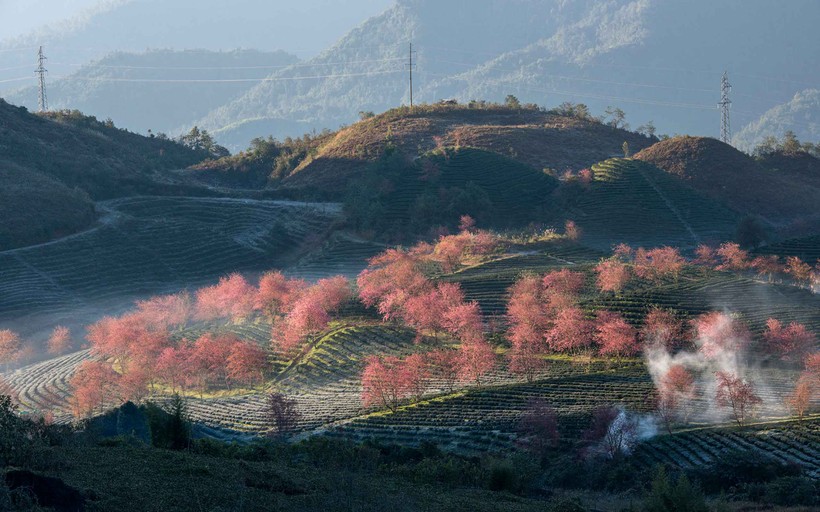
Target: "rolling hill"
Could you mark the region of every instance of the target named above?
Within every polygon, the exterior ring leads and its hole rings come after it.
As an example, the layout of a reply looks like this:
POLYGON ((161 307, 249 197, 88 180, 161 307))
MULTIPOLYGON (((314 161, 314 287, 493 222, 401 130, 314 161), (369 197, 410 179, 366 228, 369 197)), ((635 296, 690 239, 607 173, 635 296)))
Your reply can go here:
POLYGON ((518 107, 481 103, 465 105, 443 104, 395 109, 363 120, 341 130, 285 143, 263 142, 248 152, 195 166, 190 176, 239 186, 262 187, 287 197, 315 197, 345 201, 352 225, 363 232, 391 233, 394 238, 405 232, 423 232, 435 226, 456 226, 460 215, 469 213, 486 226, 513 227, 554 220, 560 213, 552 194, 559 186, 558 175, 567 170, 576 171, 622 152, 623 142, 636 149, 648 147, 655 139, 612 127, 590 118, 547 111, 532 106, 518 107))
POLYGON ((74 232, 90 225, 95 217, 91 200, 119 197, 140 193, 178 193, 188 189, 161 182, 163 171, 188 166, 204 158, 203 154, 170 141, 136 135, 74 112, 62 112, 34 115, 19 107, 15 107, 0 99, 0 177, 5 185, 0 193, 5 200, 0 203, 0 215, 4 220, 0 250, 45 241, 55 237, 74 232))
POLYGON ((784 227, 796 221, 810 225, 818 220, 817 206, 820 202, 820 175, 807 169, 812 168, 798 162, 804 160, 817 161, 809 155, 779 156, 780 162, 777 169, 768 168, 766 160, 759 162, 739 151, 714 139, 699 137, 676 137, 658 143, 636 154, 635 158, 652 164, 683 180, 704 194, 724 202, 738 212, 761 215, 777 227, 784 227), (794 161, 796 158, 799 165, 783 165, 794 161))

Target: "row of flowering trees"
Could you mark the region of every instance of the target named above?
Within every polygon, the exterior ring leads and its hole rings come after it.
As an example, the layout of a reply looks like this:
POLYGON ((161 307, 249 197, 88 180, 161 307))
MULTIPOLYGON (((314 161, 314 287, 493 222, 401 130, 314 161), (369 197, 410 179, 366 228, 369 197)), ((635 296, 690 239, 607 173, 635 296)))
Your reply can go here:
POLYGON ((217 284, 199 289, 192 295, 186 292, 155 297, 137 302, 134 310, 119 317, 107 317, 88 327, 87 339, 95 360, 81 364, 72 380, 74 410, 79 415, 85 415, 116 401, 139 400, 158 387, 173 391, 197 391, 201 394, 210 389, 257 385, 263 381, 268 367, 268 350, 252 341, 244 340, 232 334, 209 332, 190 340, 177 334, 192 322, 225 321, 239 323, 254 317, 265 318, 272 323, 272 344, 274 349, 285 351, 291 350, 313 333, 323 330, 330 320, 330 315, 352 296, 351 285, 343 276, 322 280, 311 286, 303 280, 285 278, 280 272, 269 272, 261 277, 257 286, 252 285, 240 274, 232 274, 221 279, 217 284))
MULTIPOLYGON (((210 388, 257 384, 263 379, 267 364, 267 350, 231 335, 207 333, 192 341, 173 334, 193 322, 227 321, 237 323, 262 317, 271 324, 271 349, 291 357, 322 331, 354 296, 353 285, 341 275, 311 284, 270 271, 254 285, 237 273, 225 277, 213 286, 138 302, 135 311, 117 318, 106 318, 89 327, 87 339, 99 361, 83 364, 73 381, 77 410, 87 412, 111 399, 138 399, 157 386, 202 392, 210 388)), ((486 339, 479 304, 467 301, 459 284, 432 281, 424 274, 439 271, 450 272, 498 252, 503 243, 494 235, 476 229, 471 218, 463 217, 459 234, 441 236, 435 244, 421 243, 409 249, 391 249, 373 258, 356 280, 359 301, 376 310, 385 321, 398 321, 417 330, 419 340, 424 336, 458 341, 458 349, 446 349, 400 358, 375 356, 368 359, 363 375, 365 403, 395 408, 399 401, 421 396, 434 380, 452 385, 459 381, 480 383, 497 362, 495 352, 486 339)), ((527 275, 512 286, 507 310, 510 370, 531 380, 545 365, 545 354, 553 352, 621 357, 633 356, 650 345, 661 345, 672 351, 701 338, 698 350, 704 354, 727 350, 719 344, 748 339, 747 331, 722 334, 719 329, 726 323, 719 313, 709 313, 691 322, 691 328, 669 311, 652 309, 641 327, 634 326, 616 312, 599 311, 590 317, 578 304, 587 279, 583 273, 564 269, 541 276, 527 275)), ((676 279, 689 263, 675 248, 637 249, 622 245, 596 267, 595 282, 600 291, 618 293, 634 278, 653 281, 676 279)), ((701 245, 695 263, 723 270, 767 269, 772 272, 785 271, 796 278, 807 270, 791 259, 781 268, 776 257, 751 258, 735 244, 728 243, 714 249, 701 245)), ((816 338, 799 323, 784 325, 772 318, 763 337, 767 347, 783 359, 800 361, 816 343, 816 338)), ((19 351, 19 336, 0 330, 0 357, 19 351)), ((57 352, 71 344, 70 331, 58 326, 49 341, 57 352)), ((685 393, 676 391, 676 404, 685 393)))
POLYGON ((667 278, 677 279, 687 265, 694 264, 726 271, 750 271, 771 281, 775 275, 789 275, 796 283, 808 285, 820 282, 820 260, 814 267, 795 256, 787 257, 783 262, 777 255, 767 255, 752 257, 736 243, 728 242, 716 247, 701 245, 695 251, 696 257, 689 261, 681 255, 678 249, 669 246, 650 249, 639 248, 635 249, 625 244, 616 246, 612 257, 601 261, 596 267, 596 283, 601 292, 620 293, 633 277, 657 282, 667 278))

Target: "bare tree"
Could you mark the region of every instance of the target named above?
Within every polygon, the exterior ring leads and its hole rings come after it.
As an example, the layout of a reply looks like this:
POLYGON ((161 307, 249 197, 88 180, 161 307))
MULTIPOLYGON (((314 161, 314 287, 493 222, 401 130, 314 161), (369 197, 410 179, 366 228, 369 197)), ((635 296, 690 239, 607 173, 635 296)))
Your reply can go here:
POLYGON ((730 407, 735 420, 741 427, 753 413, 755 408, 762 403, 762 400, 757 394, 752 383, 743 379, 736 375, 728 372, 716 372, 717 384, 716 399, 718 404, 724 407, 730 407))
POLYGON ((284 394, 273 392, 268 396, 267 403, 267 412, 268 420, 271 427, 270 434, 274 437, 284 437, 293 432, 298 422, 302 416, 298 410, 296 400, 287 398, 284 394))

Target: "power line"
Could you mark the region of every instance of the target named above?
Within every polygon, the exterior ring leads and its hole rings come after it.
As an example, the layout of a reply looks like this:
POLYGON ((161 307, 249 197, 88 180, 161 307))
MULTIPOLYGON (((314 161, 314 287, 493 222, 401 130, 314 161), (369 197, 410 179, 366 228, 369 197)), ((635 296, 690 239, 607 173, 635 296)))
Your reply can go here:
POLYGON ((124 82, 147 83, 232 83, 255 82, 268 82, 289 81, 313 79, 354 77, 383 75, 403 72, 403 70, 386 70, 382 71, 377 71, 357 73, 306 76, 286 77, 272 77, 240 79, 146 79, 124 78, 93 77, 71 76, 59 77, 64 80, 77 80, 97 82, 124 82))
POLYGON ((27 81, 31 79, 30 77, 19 77, 21 78, 17 78, 0 80, 0 83, 5 83, 21 81, 27 81))
POLYGON ((403 56, 394 58, 375 59, 355 61, 344 61, 321 63, 299 63, 283 65, 255 66, 211 66, 195 67, 173 66, 140 66, 118 65, 90 64, 78 64, 56 63, 57 64, 78 67, 92 67, 108 69, 131 69, 162 70, 241 70, 264 69, 284 69, 338 65, 343 65, 369 63, 380 63, 401 61, 405 60, 403 56))

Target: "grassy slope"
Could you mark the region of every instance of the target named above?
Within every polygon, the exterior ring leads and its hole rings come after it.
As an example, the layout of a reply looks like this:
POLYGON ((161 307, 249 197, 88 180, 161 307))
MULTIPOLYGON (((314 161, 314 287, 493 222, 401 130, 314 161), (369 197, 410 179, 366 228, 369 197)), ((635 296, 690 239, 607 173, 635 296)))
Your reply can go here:
POLYGON ((717 202, 696 192, 677 179, 673 179, 653 166, 635 160, 613 159, 594 165, 594 180, 582 194, 571 213, 573 217, 586 232, 585 241, 606 248, 611 244, 623 242, 631 244, 648 246, 669 245, 684 247, 693 247, 704 241, 723 240, 730 237, 737 222, 737 215, 717 202))
MULTIPOLYGON (((414 483, 410 486, 405 479, 375 471, 349 469, 346 464, 324 464, 320 467, 304 461, 279 460, 258 462, 143 448, 116 447, 94 448, 52 448, 50 455, 56 460, 66 461, 63 467, 53 473, 75 488, 88 491, 96 498, 87 504, 87 510, 113 512, 167 510, 199 512, 204 510, 281 511, 339 511, 346 510, 369 511, 453 510, 470 511, 543 511, 544 502, 476 489, 414 483)), ((358 463, 348 460, 352 467, 358 463)))
POLYGON ((96 199, 125 196, 136 193, 173 193, 176 188, 153 181, 154 174, 163 170, 178 168, 193 164, 204 156, 166 140, 151 139, 103 125, 94 119, 75 114, 50 113, 45 115, 34 115, 0 100, 0 179, 4 184, 3 197, 9 200, 0 201, 0 218, 10 221, 5 233, 0 236, 0 249, 36 243, 87 227, 94 218, 89 198, 96 199))
POLYGON ((93 203, 83 191, 72 189, 47 175, 21 167, 0 163, 0 217, 3 221, 0 225, 0 249, 42 242, 70 233, 75 232, 92 223, 96 216, 93 203))
POLYGON ((635 150, 649 146, 651 140, 638 134, 616 129, 593 122, 532 110, 493 107, 484 109, 472 109, 461 106, 429 106, 415 109, 395 109, 343 129, 318 149, 316 155, 305 160, 283 184, 287 187, 317 187, 332 191, 346 182, 367 164, 380 157, 388 145, 393 145, 404 154, 415 155, 424 153, 436 147, 435 137, 445 146, 469 146, 510 157, 539 170, 549 168, 562 171, 566 168, 579 169, 621 152, 621 146, 626 140, 635 150))
POLYGON ((811 162, 795 162, 791 159, 785 158, 790 165, 784 164, 784 157, 759 162, 727 145, 713 139, 701 137, 676 137, 658 143, 636 154, 635 158, 651 163, 664 170, 687 181, 694 188, 724 202, 737 211, 762 215, 775 223, 786 223, 801 217, 817 217, 817 206, 820 202, 820 175, 815 172, 808 172, 811 162))
POLYGON ((774 254, 783 257, 796 256, 809 263, 820 261, 820 235, 813 235, 804 237, 788 239, 774 244, 766 245, 754 251, 758 254, 774 254))

